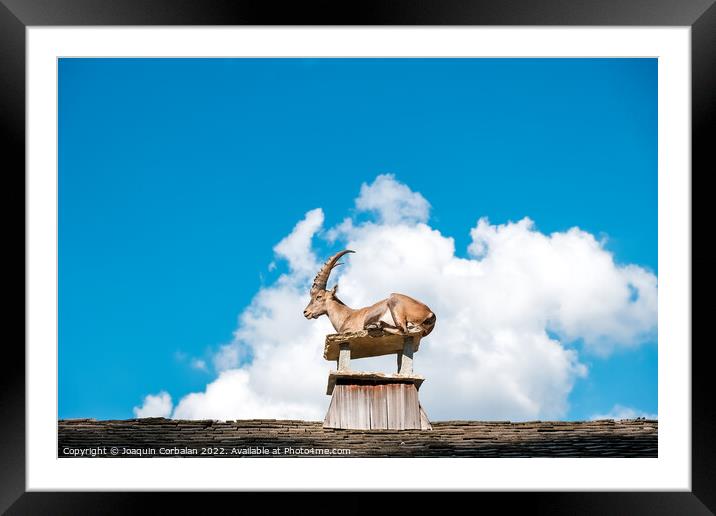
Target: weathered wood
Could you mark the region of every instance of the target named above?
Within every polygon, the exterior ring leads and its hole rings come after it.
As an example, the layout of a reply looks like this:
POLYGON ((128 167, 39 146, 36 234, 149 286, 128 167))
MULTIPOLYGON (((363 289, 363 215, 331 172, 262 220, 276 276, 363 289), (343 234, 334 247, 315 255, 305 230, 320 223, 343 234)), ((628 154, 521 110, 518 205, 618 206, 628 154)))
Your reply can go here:
POLYGON ((387 397, 388 428, 401 430, 406 428, 405 422, 406 418, 406 414, 405 403, 403 398, 404 392, 400 387, 401 384, 397 384, 394 388, 388 390, 387 397))
POLYGON ((328 412, 324 420, 323 427, 328 428, 371 430, 387 429, 396 430, 428 430, 432 428, 418 400, 418 392, 414 384, 408 383, 390 383, 373 385, 340 384, 336 385, 328 412))
POLYGON ((404 390, 405 408, 405 415, 404 419, 406 428, 413 428, 417 429, 421 428, 421 422, 420 407, 417 390, 411 385, 401 384, 401 388, 404 390))
POLYGON ((339 371, 349 371, 350 369, 351 351, 349 343, 345 342, 341 342, 339 345, 339 351, 338 362, 337 366, 339 371))
POLYGON ((431 430, 433 429, 431 424, 421 404, 419 404, 420 416, 420 424, 421 430, 431 430))
POLYGON ((413 371, 413 356, 414 344, 413 337, 406 336, 404 337, 403 348, 397 355, 398 367, 398 374, 403 375, 411 375, 413 371))
MULTIPOLYGON (((363 331, 338 334, 327 335, 324 347, 324 358, 327 360, 337 360, 339 357, 341 343, 347 342, 351 350, 351 358, 354 359, 387 355, 400 352, 404 349, 404 340, 406 336, 401 334, 398 335, 387 333, 381 330, 361 330, 363 331)), ((413 340, 413 352, 417 352, 420 344, 420 334, 410 335, 413 340)))
POLYGON ((373 386, 352 385, 348 385, 346 389, 349 395, 349 405, 351 409, 349 412, 348 427, 356 429, 371 429, 370 412, 371 399, 374 389, 370 388, 373 386))
POLYGON ((404 384, 400 384, 399 391, 397 398, 400 402, 402 406, 402 414, 399 415, 402 427, 406 429, 417 429, 421 428, 420 413, 420 409, 417 390, 410 386, 404 384))
POLYGON ((338 416, 338 393, 336 393, 331 397, 331 401, 326 415, 324 419, 323 426, 325 428, 340 428, 340 419, 338 416))
POLYGON ((370 427, 373 429, 387 428, 388 413, 387 412, 387 396, 388 386, 383 384, 379 384, 372 387, 370 394, 370 427))
POLYGON ((413 374, 413 355, 420 343, 420 335, 401 335, 387 334, 381 330, 366 330, 359 332, 327 335, 323 358, 337 361, 337 371, 330 371, 326 394, 333 395, 323 425, 327 428, 356 429, 360 430, 379 429, 417 429, 430 430, 431 425, 419 402, 418 390, 425 378, 413 374), (350 371, 350 359, 398 353, 398 371, 394 374, 350 371))
POLYGON ((412 383, 418 390, 426 378, 418 375, 402 375, 391 373, 370 372, 356 371, 330 371, 328 381, 326 394, 331 395, 337 383, 360 384, 370 383, 375 384, 402 383, 412 383))

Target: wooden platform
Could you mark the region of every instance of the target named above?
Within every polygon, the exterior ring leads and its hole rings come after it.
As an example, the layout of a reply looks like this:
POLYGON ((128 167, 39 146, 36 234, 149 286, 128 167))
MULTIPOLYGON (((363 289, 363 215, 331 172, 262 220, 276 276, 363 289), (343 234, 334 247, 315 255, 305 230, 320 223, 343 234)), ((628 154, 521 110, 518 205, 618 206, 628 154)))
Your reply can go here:
POLYGON ((336 385, 341 383, 346 384, 356 384, 354 385, 369 384, 405 383, 414 385, 418 391, 424 381, 424 377, 416 375, 406 375, 374 372, 351 371, 330 371, 326 395, 331 395, 336 385))
POLYGON ((337 334, 331 334, 326 336, 323 356, 327 360, 338 360, 340 352, 340 344, 347 344, 349 345, 351 359, 365 358, 385 355, 402 352, 404 347, 404 342, 407 337, 412 337, 413 341, 413 351, 417 352, 420 344, 420 339, 419 335, 397 335, 388 333, 381 330, 362 330, 362 331, 337 334))
POLYGON ((432 428, 428 419, 418 400, 418 391, 425 378, 413 374, 413 355, 420 343, 420 334, 397 335, 378 330, 362 330, 364 331, 327 335, 324 349, 324 359, 337 361, 337 370, 329 372, 327 394, 333 396, 323 424, 324 428, 370 430, 428 430, 432 428), (380 356, 394 353, 397 358, 397 373, 392 373, 352 371, 351 359, 380 356))

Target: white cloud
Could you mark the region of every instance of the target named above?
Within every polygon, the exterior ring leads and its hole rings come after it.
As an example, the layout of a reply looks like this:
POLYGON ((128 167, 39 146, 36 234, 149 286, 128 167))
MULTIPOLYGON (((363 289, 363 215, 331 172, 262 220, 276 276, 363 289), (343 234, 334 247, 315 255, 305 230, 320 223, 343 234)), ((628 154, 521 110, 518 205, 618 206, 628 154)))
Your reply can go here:
POLYGON ((208 371, 208 368, 205 360, 196 358, 192 358, 190 364, 192 368, 203 371, 208 371))
POLYGON ((479 262, 487 277, 480 285, 490 287, 503 303, 511 303, 513 308, 499 313, 523 321, 530 320, 555 332, 568 341, 582 338, 590 351, 605 356, 619 346, 634 346, 645 340, 655 329, 657 306, 656 277, 641 267, 616 265, 612 256, 594 236, 577 228, 564 232, 545 235, 535 230, 533 222, 527 218, 515 223, 492 225, 484 217, 471 232, 472 242, 467 250, 479 262), (517 310, 514 303, 518 303, 522 306, 517 310))
POLYGON ((213 364, 216 371, 222 371, 238 367, 240 360, 240 348, 233 342, 229 344, 222 345, 213 357, 213 364))
POLYGON ((173 417, 179 419, 218 419, 222 420, 266 418, 314 420, 320 418, 315 404, 274 398, 269 395, 257 392, 252 382, 251 373, 241 368, 222 372, 216 380, 208 385, 204 392, 190 394, 181 399, 175 410, 173 417))
POLYGON ((607 414, 596 414, 590 417, 591 420, 614 419, 614 420, 627 419, 633 419, 641 417, 652 420, 658 419, 657 414, 650 413, 646 413, 640 410, 633 408, 616 404, 612 408, 607 414))
MULTIPOLYGON (((616 349, 637 346, 656 330, 656 276, 636 265, 616 265, 612 255, 590 234, 576 228, 548 235, 538 231, 530 219, 495 226, 482 218, 470 232, 472 239, 465 259, 456 255, 453 239, 427 225, 429 206, 424 198, 390 176, 380 176, 370 185, 362 185, 356 207, 378 212, 378 222, 358 223, 349 219, 324 234, 328 240, 338 239, 343 247, 356 250, 334 274, 340 285, 339 297, 351 307, 364 306, 399 291, 426 302, 437 315, 436 330, 423 341, 415 359, 416 372, 428 378, 421 389, 421 400, 431 419, 543 419, 564 417, 568 409, 568 396, 576 380, 588 373, 571 341, 583 339, 585 352, 606 356, 616 349)), ((336 366, 322 359, 323 340, 333 330, 326 317, 309 321, 302 316, 311 279, 320 266, 312 243, 323 222, 323 211, 311 210, 275 248, 277 256, 288 261, 290 271, 257 293, 249 307, 241 314, 233 341, 215 354, 214 365, 221 373, 203 392, 190 394, 179 402, 172 417, 229 419, 258 417, 322 419, 330 398, 324 394, 328 370, 336 366)), ((353 361, 354 368, 392 371, 395 367, 395 356, 353 361)))
POLYGON ((372 184, 362 184, 359 197, 355 201, 356 208, 360 211, 371 211, 376 213, 380 222, 386 224, 408 223, 415 222, 427 222, 430 208, 428 201, 419 192, 413 192, 408 186, 396 181, 393 174, 384 174, 377 177, 372 184))
POLYGON ((290 269, 293 273, 308 276, 315 273, 317 262, 316 257, 311 248, 311 240, 313 236, 322 226, 324 219, 323 209, 317 208, 306 213, 304 219, 297 223, 290 234, 279 242, 274 248, 275 255, 288 261, 290 269))
POLYGON ((142 406, 133 408, 133 411, 136 418, 159 417, 169 417, 172 411, 172 400, 170 395, 166 391, 162 391, 155 395, 147 395, 144 399, 142 406))

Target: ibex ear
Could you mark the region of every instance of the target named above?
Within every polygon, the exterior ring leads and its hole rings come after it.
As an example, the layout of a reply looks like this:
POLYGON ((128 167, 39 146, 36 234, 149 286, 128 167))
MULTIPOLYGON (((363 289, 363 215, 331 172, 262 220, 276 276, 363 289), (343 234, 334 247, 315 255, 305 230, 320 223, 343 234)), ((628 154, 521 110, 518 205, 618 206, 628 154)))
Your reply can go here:
POLYGON ((332 293, 335 294, 337 292, 338 288, 338 284, 334 285, 334 286, 332 290, 332 293))

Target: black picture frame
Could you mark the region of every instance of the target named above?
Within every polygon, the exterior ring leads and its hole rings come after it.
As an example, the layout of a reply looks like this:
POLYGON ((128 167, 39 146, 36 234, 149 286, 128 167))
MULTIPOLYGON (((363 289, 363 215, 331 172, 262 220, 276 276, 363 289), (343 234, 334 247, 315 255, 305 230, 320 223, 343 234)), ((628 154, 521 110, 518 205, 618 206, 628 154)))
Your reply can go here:
MULTIPOLYGON (((354 3, 328 2, 295 2, 279 7, 268 1, 213 0, 0 0, 0 115, 5 162, 4 179, 19 181, 18 190, 7 188, 6 192, 25 191, 25 31, 28 26, 217 25, 491 25, 614 26, 687 26, 691 28, 692 71, 692 181, 697 172, 702 176, 716 170, 710 137, 716 118, 716 5, 713 0, 484 0, 363 1, 354 3)), ((692 488, 691 492, 485 493, 479 495, 499 503, 501 512, 523 505, 533 512, 556 514, 710 514, 716 510, 715 404, 709 399, 710 341, 694 341, 692 347, 692 488)), ((25 492, 25 353, 17 340, 7 341, 5 348, 6 366, 1 376, 0 394, 2 449, 0 475, 0 510, 13 514, 79 514, 99 512, 128 514, 147 507, 148 498, 159 497, 164 511, 190 508, 186 494, 25 492)), ((401 512, 419 508, 423 503, 421 495, 400 498, 401 512)), ((340 503, 349 509, 363 493, 349 493, 340 503)), ((254 494, 240 493, 244 507, 254 494)), ((224 501, 234 493, 214 494, 224 501)), ((301 499, 305 492, 292 495, 301 499)))

